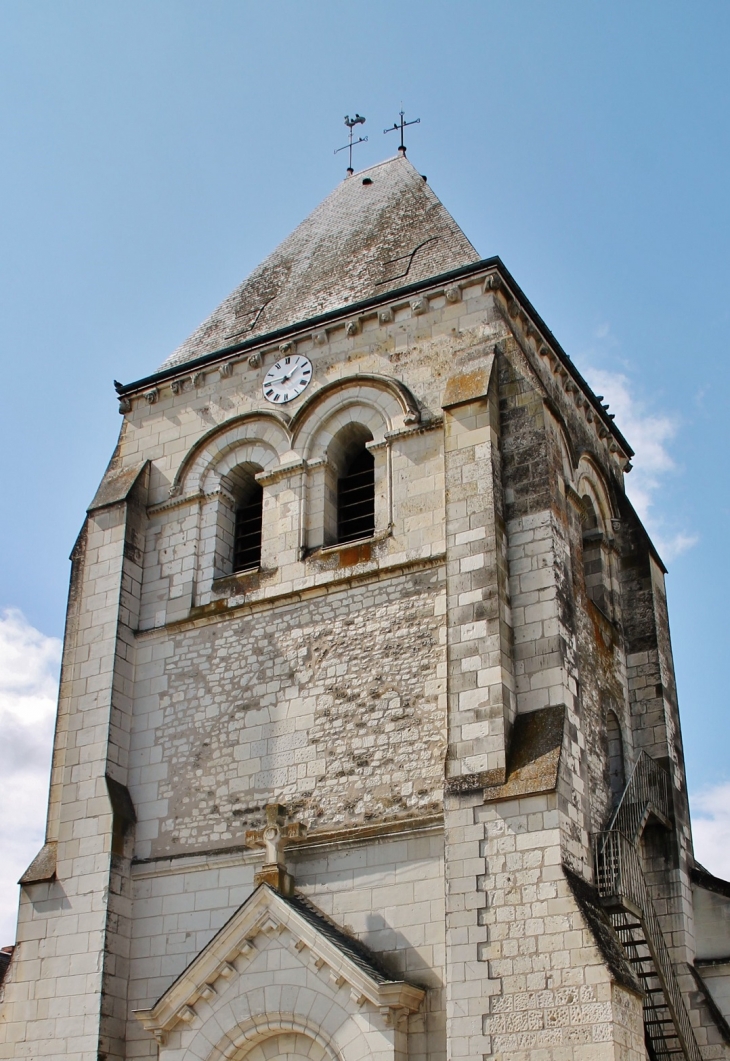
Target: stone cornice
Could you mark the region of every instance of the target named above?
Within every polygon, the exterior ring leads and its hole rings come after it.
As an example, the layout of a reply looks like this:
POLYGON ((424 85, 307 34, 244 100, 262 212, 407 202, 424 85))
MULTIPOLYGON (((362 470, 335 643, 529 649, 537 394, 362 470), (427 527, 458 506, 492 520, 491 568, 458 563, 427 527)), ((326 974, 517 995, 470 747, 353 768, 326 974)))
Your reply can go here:
MULTIPOLYGON (((526 311, 521 303, 507 288, 500 286, 499 292, 502 297, 495 301, 508 328, 524 354, 534 364, 538 354, 537 365, 544 364, 549 372, 548 378, 554 386, 558 387, 561 396, 571 398, 577 410, 595 434, 598 444, 606 447, 608 458, 614 457, 622 473, 632 470, 630 460, 634 452, 613 423, 613 417, 600 402, 571 360, 559 346, 547 330, 539 327, 541 323, 536 314, 532 315, 526 311)), ((555 396, 546 387, 546 399, 555 405, 555 396)))
MULTIPOLYGON (((296 858, 318 850, 337 850, 367 843, 373 840, 380 842, 417 838, 421 836, 442 833, 444 825, 443 812, 328 829, 315 829, 307 833, 306 837, 297 843, 294 861, 296 866, 296 858)), ((193 872, 259 863, 263 857, 261 851, 249 849, 242 843, 234 846, 202 851, 183 851, 132 861, 132 873, 135 880, 151 878, 184 872, 193 872)))
POLYGON ((419 282, 388 291, 370 298, 288 326, 282 329, 229 346, 125 385, 120 385, 116 392, 121 399, 137 395, 174 379, 192 379, 198 371, 216 368, 220 362, 239 360, 250 351, 279 350, 279 344, 286 339, 300 341, 305 338, 312 338, 316 345, 321 345, 321 335, 326 325, 333 326, 339 323, 344 328, 348 321, 358 321, 368 309, 376 313, 379 306, 392 303, 410 305, 412 295, 431 289, 430 297, 443 293, 449 302, 456 300, 451 293, 457 280, 465 281, 486 271, 498 268, 509 276, 499 258, 495 256, 419 282))
POLYGON ((221 496, 226 498, 231 505, 236 505, 236 500, 232 494, 220 485, 214 490, 206 492, 200 491, 182 496, 173 496, 166 500, 147 507, 147 516, 153 516, 161 512, 183 506, 212 500, 221 496))
MULTIPOLYGON (((408 426, 385 433, 384 438, 384 442, 388 443, 412 436, 426 433, 443 427, 443 416, 435 416, 430 418, 408 426)), ((368 443, 367 448, 371 449, 376 447, 379 443, 368 443)))
POLYGON ((407 306, 414 316, 428 313, 429 300, 442 295, 450 302, 460 299, 462 289, 476 282, 483 282, 485 292, 493 292, 498 305, 502 305, 506 320, 518 340, 532 345, 537 353, 549 361, 553 375, 558 376, 566 392, 574 395, 577 406, 583 410, 587 422, 594 425, 599 438, 604 441, 610 437, 609 451, 623 462, 621 470, 628 470, 633 451, 576 367, 542 320, 499 258, 493 257, 429 279, 388 292, 315 318, 296 323, 284 329, 222 349, 118 388, 118 394, 125 413, 131 411, 131 397, 154 394, 157 401, 160 386, 167 383, 177 394, 183 390, 187 382, 196 387, 203 383, 205 371, 216 371, 224 378, 230 375, 236 363, 247 360, 250 367, 259 368, 266 353, 280 353, 283 346, 294 349, 297 342, 311 341, 317 346, 327 342, 329 330, 354 324, 350 334, 359 334, 365 317, 375 317, 382 326, 391 322, 394 310, 407 306))
POLYGON ((199 491, 183 496, 174 496, 161 502, 151 505, 147 509, 147 516, 153 516, 165 511, 188 505, 196 504, 205 499, 205 494, 199 491))
POLYGON ((256 473, 255 476, 256 481, 262 486, 270 486, 283 479, 288 478, 295 474, 301 474, 308 469, 308 462, 303 459, 295 461, 256 473))

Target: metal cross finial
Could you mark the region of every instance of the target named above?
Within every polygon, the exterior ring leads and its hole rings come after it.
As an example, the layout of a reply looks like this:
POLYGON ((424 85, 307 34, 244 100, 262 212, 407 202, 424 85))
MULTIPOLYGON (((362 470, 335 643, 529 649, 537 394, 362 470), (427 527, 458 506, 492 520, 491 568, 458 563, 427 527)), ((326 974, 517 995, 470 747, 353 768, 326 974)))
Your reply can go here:
POLYGON ((401 108, 400 115, 400 121, 393 124, 393 126, 384 130, 384 134, 394 131, 400 130, 400 144, 398 150, 405 156, 406 148, 404 142, 404 129, 411 125, 420 123, 420 118, 406 122, 404 110, 401 108))
POLYGON ((349 177, 354 171, 352 165, 352 152, 353 146, 368 140, 368 136, 353 140, 355 126, 359 124, 365 124, 366 118, 356 113, 355 117, 351 118, 346 114, 344 121, 349 130, 349 137, 348 144, 342 146, 341 148, 335 149, 334 153, 336 154, 345 149, 349 149, 349 163, 347 172, 349 177))

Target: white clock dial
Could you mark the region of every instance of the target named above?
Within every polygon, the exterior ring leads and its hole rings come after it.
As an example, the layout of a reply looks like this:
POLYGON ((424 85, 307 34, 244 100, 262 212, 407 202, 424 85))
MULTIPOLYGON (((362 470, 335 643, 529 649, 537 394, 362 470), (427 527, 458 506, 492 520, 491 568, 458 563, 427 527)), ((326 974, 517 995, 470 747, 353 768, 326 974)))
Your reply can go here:
POLYGON ((267 373, 263 382, 263 395, 270 403, 281 404, 291 401, 300 395, 311 381, 312 375, 312 365, 308 358, 302 355, 289 355, 281 358, 267 373))

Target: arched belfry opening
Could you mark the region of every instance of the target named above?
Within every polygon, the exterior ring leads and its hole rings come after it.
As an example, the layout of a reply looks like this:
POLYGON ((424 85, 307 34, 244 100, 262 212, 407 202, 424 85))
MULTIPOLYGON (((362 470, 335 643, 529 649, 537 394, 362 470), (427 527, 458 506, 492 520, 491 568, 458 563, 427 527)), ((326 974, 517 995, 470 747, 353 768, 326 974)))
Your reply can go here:
POLYGON ((364 447, 353 455, 346 465, 344 473, 338 480, 337 499, 337 532, 338 542, 342 543, 372 536, 374 532, 374 458, 364 447))
POLYGON ((263 489, 254 476, 262 469, 256 464, 240 464, 226 475, 235 504, 232 558, 232 571, 237 572, 251 570, 260 566, 262 537, 263 498, 263 489))
POLYGON ((375 529, 375 466, 374 457, 367 448, 367 443, 373 440, 372 433, 361 424, 353 423, 343 428, 333 439, 328 449, 328 458, 331 470, 330 481, 330 512, 328 522, 331 529, 329 536, 333 543, 342 544, 372 537, 375 529))
POLYGON ((612 709, 608 709, 606 723, 609 784, 612 810, 616 808, 622 796, 626 783, 626 768, 622 733, 618 717, 612 709))
POLYGON ((608 606, 603 548, 604 537, 594 503, 590 495, 586 494, 582 496, 583 508, 583 531, 582 535, 583 557, 583 570, 587 596, 605 613, 608 614, 608 606))

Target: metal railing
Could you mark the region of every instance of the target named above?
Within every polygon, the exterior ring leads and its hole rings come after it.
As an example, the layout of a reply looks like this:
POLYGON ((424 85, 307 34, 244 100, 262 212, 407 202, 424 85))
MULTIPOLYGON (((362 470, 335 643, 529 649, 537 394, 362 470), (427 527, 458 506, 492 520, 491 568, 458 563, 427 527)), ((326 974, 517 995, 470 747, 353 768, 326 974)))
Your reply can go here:
POLYGON ((621 833, 633 843, 637 843, 650 814, 655 813, 667 826, 671 820, 672 807, 669 775, 657 762, 646 753, 642 751, 629 778, 619 803, 608 825, 608 829, 621 833))
POLYGON ((703 1061, 699 1049, 659 921, 646 882, 637 850, 628 838, 614 827, 606 832, 596 835, 595 842, 596 882, 600 896, 623 909, 629 908, 638 917, 644 931, 644 938, 665 997, 677 1035, 688 1061, 703 1061))

